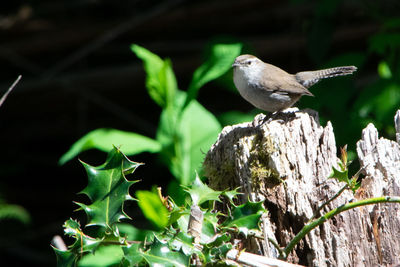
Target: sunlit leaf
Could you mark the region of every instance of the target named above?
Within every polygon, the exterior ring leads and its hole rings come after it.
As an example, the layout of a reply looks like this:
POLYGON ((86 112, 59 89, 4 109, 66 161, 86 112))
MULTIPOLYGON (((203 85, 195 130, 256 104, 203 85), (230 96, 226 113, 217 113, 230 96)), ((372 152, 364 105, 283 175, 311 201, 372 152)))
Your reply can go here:
POLYGON ((98 248, 94 254, 90 253, 91 254, 86 254, 78 263, 78 267, 95 267, 114 266, 118 266, 122 259, 124 255, 122 249, 120 245, 109 245, 105 246, 102 246, 98 248))
POLYGON ((239 187, 232 190, 227 191, 223 191, 223 195, 225 195, 229 199, 232 204, 233 204, 233 200, 237 195, 242 194, 244 194, 239 192, 238 193, 239 187))
POLYGON ((332 171, 328 178, 335 178, 340 182, 346 182, 344 183, 349 184, 350 181, 348 177, 348 170, 339 170, 332 166, 332 171))
POLYGON ((136 196, 138 200, 138 204, 142 211, 145 217, 155 226, 159 229, 163 229, 168 224, 169 218, 169 212, 160 199, 158 194, 156 192, 146 191, 137 191, 136 196))
POLYGON ((231 249, 232 249, 232 244, 228 241, 230 241, 231 237, 228 233, 223 233, 225 234, 219 234, 214 238, 212 242, 205 244, 204 245, 203 252, 205 256, 206 262, 204 263, 214 263, 219 260, 223 259, 226 257, 226 253, 231 249))
POLYGON ((150 266, 163 266, 167 267, 171 266, 175 266, 179 267, 180 266, 185 267, 183 266, 188 266, 190 257, 186 255, 182 252, 174 251, 171 249, 166 241, 161 241, 156 238, 148 251, 141 253, 150 266))
POLYGON ((219 197, 222 193, 222 191, 217 191, 210 188, 202 182, 198 176, 197 174, 196 177, 189 189, 185 190, 188 192, 192 199, 192 203, 198 205, 200 205, 206 201, 220 201, 219 197))
POLYGON ((144 48, 135 44, 131 46, 131 50, 136 54, 136 56, 142 60, 144 64, 144 68, 146 72, 146 86, 149 94, 154 101, 163 108, 167 108, 168 106, 173 104, 176 90, 177 90, 177 85, 175 76, 172 67, 170 60, 163 60, 155 54, 144 48))
MULTIPOLYGON (((221 129, 221 127, 215 116, 208 111, 197 101, 193 100, 190 105, 185 108, 180 116, 178 114, 172 115, 166 109, 161 113, 160 124, 157 133, 157 141, 162 144, 162 157, 175 177, 176 177, 181 185, 189 185, 194 179, 195 171, 201 169, 202 164, 204 157, 204 152, 208 150, 215 141, 221 129)), ((184 92, 179 92, 177 101, 183 101, 185 96, 184 92)))
POLYGON ((263 201, 257 202, 253 202, 247 201, 246 203, 235 207, 232 211, 231 216, 227 218, 227 220, 221 225, 225 227, 232 228, 230 227, 236 228, 243 234, 247 235, 250 230, 258 230, 259 228, 260 218, 265 211, 263 207, 263 201))
POLYGON ((83 151, 91 149, 97 149, 106 152, 110 151, 115 146, 121 146, 121 151, 128 155, 133 155, 145 152, 155 153, 161 151, 161 145, 157 141, 145 136, 135 133, 122 131, 114 129, 109 129, 101 128, 90 132, 81 138, 71 146, 71 148, 60 158, 59 163, 63 164, 76 156, 83 151))
POLYGON ((242 43, 233 43, 231 44, 216 44, 211 47, 210 55, 208 57, 205 63, 204 63, 194 72, 192 80, 189 86, 188 93, 188 97, 184 106, 184 107, 188 105, 190 101, 196 98, 199 89, 207 83, 221 76, 229 70, 236 57, 239 56, 242 48, 242 43))
POLYGON ((386 61, 381 61, 378 65, 378 73, 381 78, 390 79, 392 77, 392 73, 389 66, 386 61))

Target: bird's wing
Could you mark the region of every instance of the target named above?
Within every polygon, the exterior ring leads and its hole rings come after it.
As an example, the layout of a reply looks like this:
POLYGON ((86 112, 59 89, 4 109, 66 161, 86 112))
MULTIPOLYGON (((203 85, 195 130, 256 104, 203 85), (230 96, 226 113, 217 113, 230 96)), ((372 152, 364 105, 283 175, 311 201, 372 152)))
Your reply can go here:
POLYGON ((261 82, 260 81, 260 86, 266 90, 284 94, 297 94, 313 96, 313 94, 296 80, 295 76, 290 74, 279 68, 275 66, 268 64, 268 72, 263 73, 263 78, 261 82))

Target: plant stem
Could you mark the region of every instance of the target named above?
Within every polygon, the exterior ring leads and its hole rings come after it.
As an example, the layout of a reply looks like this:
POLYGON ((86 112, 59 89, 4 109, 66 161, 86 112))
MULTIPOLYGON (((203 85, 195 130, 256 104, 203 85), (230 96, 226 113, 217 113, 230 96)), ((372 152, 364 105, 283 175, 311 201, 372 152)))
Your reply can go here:
POLYGON ((300 232, 296 235, 284 249, 285 260, 289 254, 294 248, 299 241, 305 237, 309 232, 329 219, 338 214, 347 210, 362 206, 380 203, 400 203, 400 197, 382 196, 384 197, 379 197, 366 199, 342 205, 330 211, 324 215, 313 221, 304 226, 300 232))
POLYGON ((327 205, 339 196, 344 192, 344 190, 348 189, 348 185, 347 184, 341 188, 336 194, 327 201, 320 206, 318 208, 314 213, 310 219, 309 219, 308 223, 309 223, 316 217, 318 212, 321 210, 327 205))

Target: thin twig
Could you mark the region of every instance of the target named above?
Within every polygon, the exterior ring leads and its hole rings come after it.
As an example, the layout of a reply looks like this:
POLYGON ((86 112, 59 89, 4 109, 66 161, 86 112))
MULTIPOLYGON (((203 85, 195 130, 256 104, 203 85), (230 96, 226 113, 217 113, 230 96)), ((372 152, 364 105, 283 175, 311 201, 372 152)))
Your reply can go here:
POLYGON ((2 105, 6 99, 9 94, 14 88, 18 83, 22 77, 22 75, 19 75, 12 85, 8 88, 7 92, 4 94, 0 100, 0 106, 2 106, 2 105))

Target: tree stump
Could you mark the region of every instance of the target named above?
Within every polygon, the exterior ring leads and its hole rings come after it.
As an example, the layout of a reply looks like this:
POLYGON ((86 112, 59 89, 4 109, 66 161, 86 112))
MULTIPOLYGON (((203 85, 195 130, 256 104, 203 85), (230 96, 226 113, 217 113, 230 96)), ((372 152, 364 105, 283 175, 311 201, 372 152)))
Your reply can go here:
MULTIPOLYGON (((278 113, 268 117, 262 114, 257 115, 252 122, 225 127, 220 134, 217 141, 207 153, 204 163, 205 176, 209 178, 209 186, 218 190, 232 189, 240 186, 243 193, 240 197, 241 202, 246 200, 257 201, 263 200, 268 213, 262 220, 263 240, 252 238, 243 241, 245 250, 274 258, 278 258, 278 251, 267 239, 273 239, 283 248, 292 239, 309 220, 320 205, 328 200, 344 186, 335 179, 327 179, 333 166, 337 166, 338 161, 336 144, 332 126, 329 121, 325 127, 320 126, 318 115, 315 111, 307 110, 298 112, 278 113)), ((376 266, 400 263, 400 207, 394 203, 360 208, 341 213, 309 233, 296 247, 288 258, 289 262, 310 266, 376 266)), ((378 134, 373 125, 369 125, 362 133, 362 138, 357 144, 357 150, 360 160, 360 164, 366 175, 358 192, 355 196, 350 191, 346 191, 320 211, 323 213, 353 200, 385 195, 399 195, 400 167, 400 147, 398 143, 383 139, 378 139, 378 134)))

